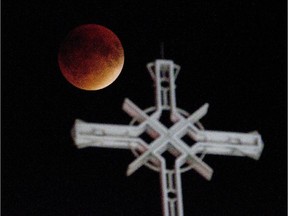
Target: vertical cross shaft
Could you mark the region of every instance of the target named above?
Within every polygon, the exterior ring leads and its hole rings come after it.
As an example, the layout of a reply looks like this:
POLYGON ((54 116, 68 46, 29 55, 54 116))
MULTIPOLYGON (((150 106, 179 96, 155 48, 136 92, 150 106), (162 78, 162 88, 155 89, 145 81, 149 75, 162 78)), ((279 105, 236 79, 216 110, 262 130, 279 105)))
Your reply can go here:
POLYGON ((156 111, 158 111, 154 114, 158 117, 158 119, 161 114, 162 110, 170 110, 170 119, 176 121, 178 114, 176 110, 176 100, 175 87, 176 89, 175 81, 177 77, 180 70, 180 66, 175 64, 174 63, 173 61, 169 60, 156 60, 155 62, 149 63, 147 65, 148 70, 155 84, 155 89, 156 111))
POLYGON ((166 162, 162 157, 161 159, 161 163, 160 178, 162 189, 162 203, 163 215, 166 216, 182 216, 184 215, 183 210, 182 191, 181 180, 181 172, 180 168, 185 162, 185 155, 182 155, 175 160, 174 169, 168 169, 166 166, 166 162))

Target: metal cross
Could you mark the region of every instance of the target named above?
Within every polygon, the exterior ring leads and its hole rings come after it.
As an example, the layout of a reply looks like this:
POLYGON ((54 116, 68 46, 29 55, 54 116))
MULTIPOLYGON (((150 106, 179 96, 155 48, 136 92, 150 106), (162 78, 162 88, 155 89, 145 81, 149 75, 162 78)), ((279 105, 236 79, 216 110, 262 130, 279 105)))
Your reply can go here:
POLYGON ((212 168, 203 161, 203 157, 207 154, 239 156, 246 156, 257 160, 260 156, 263 148, 263 143, 261 137, 257 132, 247 133, 226 132, 218 131, 205 130, 199 120, 208 112, 208 104, 206 103, 190 115, 184 110, 177 108, 176 104, 175 87, 175 80, 180 70, 180 66, 169 60, 158 59, 154 62, 147 64, 148 70, 155 84, 155 90, 156 106, 143 110, 138 107, 129 99, 125 99, 123 106, 123 110, 133 118, 130 125, 120 125, 87 123, 80 120, 76 120, 72 132, 74 141, 78 148, 91 147, 119 148, 130 149, 137 158, 128 166, 127 175, 131 175, 139 168, 144 165, 151 169, 160 173, 162 192, 162 202, 163 216, 183 216, 183 209, 181 179, 181 173, 193 169, 195 170, 206 179, 210 180, 213 172, 212 168), (165 126, 160 120, 161 115, 166 111, 170 112, 170 119, 173 124, 171 127, 165 126), (168 152, 175 157, 174 168, 167 167, 166 163, 165 152, 168 152), (152 141, 150 142, 141 137, 145 133, 149 135, 152 141), (187 137, 194 142, 191 146, 186 141, 187 137))

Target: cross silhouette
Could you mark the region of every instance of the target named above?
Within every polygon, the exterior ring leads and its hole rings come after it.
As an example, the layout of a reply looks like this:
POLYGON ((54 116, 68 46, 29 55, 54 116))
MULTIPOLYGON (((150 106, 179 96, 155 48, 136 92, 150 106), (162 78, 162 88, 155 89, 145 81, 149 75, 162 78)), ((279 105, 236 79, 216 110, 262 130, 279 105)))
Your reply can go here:
POLYGON ((205 130, 199 120, 206 115, 209 105, 206 103, 190 115, 185 111, 176 107, 175 81, 181 68, 172 61, 164 59, 158 59, 153 62, 147 64, 148 70, 155 84, 155 91, 156 105, 147 109, 142 110, 131 101, 125 98, 123 105, 123 110, 132 117, 131 125, 120 125, 89 123, 76 119, 72 132, 73 139, 78 148, 91 147, 119 148, 130 149, 137 158, 128 166, 127 173, 128 176, 132 174, 142 166, 144 165, 151 169, 160 173, 160 177, 162 190, 162 202, 163 216, 183 216, 182 188, 181 183, 181 173, 193 169, 209 181, 212 177, 213 169, 202 160, 206 154, 240 156, 246 156, 257 160, 260 156, 263 148, 263 142, 260 135, 256 132, 246 133, 215 131, 205 130), (160 118, 163 112, 170 112, 170 120, 173 124, 170 128, 161 122, 160 118), (173 168, 168 167, 164 154, 168 152, 175 157, 173 168), (151 143, 140 136, 147 134, 152 139, 151 143), (185 137, 191 139, 193 146, 186 142, 185 137))

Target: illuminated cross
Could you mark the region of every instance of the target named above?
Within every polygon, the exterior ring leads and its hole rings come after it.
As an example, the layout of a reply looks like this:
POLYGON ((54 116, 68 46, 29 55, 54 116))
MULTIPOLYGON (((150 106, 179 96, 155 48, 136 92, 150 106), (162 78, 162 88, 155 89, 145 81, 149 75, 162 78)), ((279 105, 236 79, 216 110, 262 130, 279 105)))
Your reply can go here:
POLYGON ((133 118, 129 126, 121 125, 87 123, 80 120, 76 120, 72 132, 75 143, 79 148, 90 147, 121 148, 131 150, 136 158, 128 167, 127 174, 128 176, 132 174, 143 165, 160 173, 162 192, 162 196, 163 216, 183 216, 183 209, 181 179, 181 173, 193 169, 206 179, 211 180, 213 169, 202 160, 206 154, 240 156, 246 156, 255 159, 259 159, 263 148, 263 143, 261 137, 257 132, 247 133, 226 132, 205 130, 199 120, 208 112, 208 104, 205 104, 190 115, 184 110, 177 108, 176 104, 175 87, 175 80, 180 70, 180 66, 176 65, 173 61, 169 60, 158 59, 154 62, 147 64, 148 70, 155 84, 155 90, 156 106, 143 110, 138 107, 129 99, 125 99, 123 106, 123 110, 133 118), (173 124, 170 128, 161 122, 161 117, 164 112, 170 112, 170 120, 173 124), (175 157, 174 166, 171 168, 166 165, 166 154, 168 153, 175 157), (148 135, 152 141, 145 139, 144 134, 148 135))

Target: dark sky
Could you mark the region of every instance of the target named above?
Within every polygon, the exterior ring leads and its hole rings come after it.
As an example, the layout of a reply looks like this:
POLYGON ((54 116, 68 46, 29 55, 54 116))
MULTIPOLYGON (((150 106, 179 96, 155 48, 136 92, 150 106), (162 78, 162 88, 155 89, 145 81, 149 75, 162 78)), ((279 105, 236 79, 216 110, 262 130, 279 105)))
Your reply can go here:
POLYGON ((215 171, 210 183, 193 171, 182 175, 185 216, 200 215, 238 216, 247 215, 286 215, 286 185, 287 181, 286 142, 286 7, 286 1, 270 1, 269 5, 261 1, 208 1, 204 0, 178 1, 70 1, 66 0, 36 1, 25 1, 7 0, 2 2, 2 176, 2 216, 72 216, 161 215, 159 175, 143 167, 129 178, 125 176, 127 165, 135 159, 130 151, 93 148, 78 150, 73 144, 70 132, 75 119, 79 118, 90 122, 128 124, 130 119, 121 109, 124 98, 128 97, 143 109, 152 106, 154 101, 153 84, 145 64, 160 57, 160 42, 165 42, 165 57, 182 66, 177 81, 177 102, 179 107, 191 113, 207 101, 210 105, 208 113, 201 121, 206 129, 245 132, 259 130, 266 145, 259 161, 246 158, 208 156, 204 159, 215 171), (89 92, 76 89, 63 78, 56 61, 59 46, 69 32, 80 24, 95 23, 103 25, 115 32, 122 42, 125 52, 125 63, 121 76, 109 87, 99 91, 89 92))

